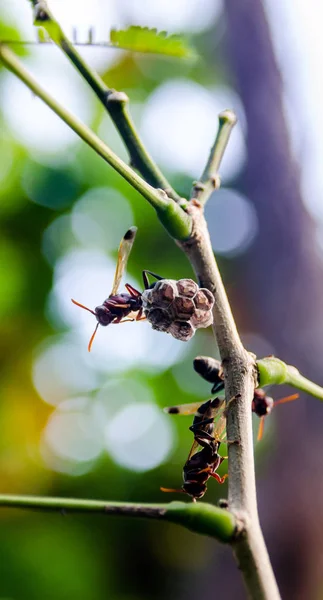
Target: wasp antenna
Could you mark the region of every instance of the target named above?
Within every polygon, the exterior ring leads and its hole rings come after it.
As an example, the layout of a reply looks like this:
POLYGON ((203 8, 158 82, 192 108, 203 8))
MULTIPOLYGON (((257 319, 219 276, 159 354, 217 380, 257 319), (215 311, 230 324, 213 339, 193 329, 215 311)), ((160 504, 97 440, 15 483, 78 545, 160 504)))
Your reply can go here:
POLYGON ((297 393, 280 399, 274 402, 274 406, 277 406, 275 405, 280 404, 288 402, 293 401, 299 398, 299 394, 297 393))
POLYGON ((92 344, 98 328, 99 324, 98 322, 93 333, 90 339, 88 346, 88 351, 90 352, 91 350, 92 344))
POLYGON ((73 299, 71 299, 72 303, 73 303, 81 308, 86 310, 90 312, 95 316, 96 316, 96 313, 91 309, 78 302, 73 299))
POLYGON ((185 491, 181 489, 176 489, 160 487, 160 489, 162 492, 171 493, 185 493, 185 491))
POLYGON ((133 226, 134 227, 129 228, 125 234, 123 239, 128 241, 132 241, 135 237, 137 232, 137 227, 133 226))
POLYGON ((263 437, 264 429, 265 420, 265 416, 262 416, 260 419, 259 429, 258 430, 257 441, 261 441, 262 437, 263 437))

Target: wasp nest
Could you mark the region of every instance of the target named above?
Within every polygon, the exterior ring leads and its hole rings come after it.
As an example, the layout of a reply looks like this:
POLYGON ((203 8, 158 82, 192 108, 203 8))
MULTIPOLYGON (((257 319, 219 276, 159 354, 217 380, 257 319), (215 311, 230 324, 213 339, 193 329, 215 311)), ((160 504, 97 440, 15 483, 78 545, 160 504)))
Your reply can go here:
POLYGON ((205 328, 211 325, 213 321, 212 309, 214 302, 214 298, 211 292, 207 289, 201 288, 191 279, 182 279, 177 281, 165 279, 157 282, 153 287, 144 291, 142 295, 143 306, 145 314, 153 329, 169 333, 174 337, 182 341, 188 341, 194 334, 197 328, 205 328))

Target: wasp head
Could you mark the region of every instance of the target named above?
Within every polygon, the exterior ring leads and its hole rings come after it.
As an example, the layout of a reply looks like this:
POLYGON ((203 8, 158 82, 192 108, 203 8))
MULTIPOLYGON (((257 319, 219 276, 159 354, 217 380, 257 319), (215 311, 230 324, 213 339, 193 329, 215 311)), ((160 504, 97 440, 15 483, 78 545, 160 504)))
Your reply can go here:
POLYGON ((265 416, 271 412, 274 405, 274 399, 266 395, 265 391, 260 388, 257 389, 255 389, 252 404, 252 411, 260 417, 265 416))
POLYGON ((95 307, 95 315, 98 322, 100 324, 103 326, 107 326, 108 325, 112 322, 116 315, 112 315, 110 310, 103 305, 102 305, 95 307))

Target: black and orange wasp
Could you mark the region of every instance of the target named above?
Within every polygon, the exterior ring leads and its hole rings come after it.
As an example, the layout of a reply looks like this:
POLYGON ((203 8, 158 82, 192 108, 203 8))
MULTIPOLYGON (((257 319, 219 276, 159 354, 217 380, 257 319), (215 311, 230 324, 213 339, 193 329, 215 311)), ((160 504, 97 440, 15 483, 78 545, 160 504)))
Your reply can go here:
MULTIPOLYGON (((131 227, 124 236, 119 246, 118 253, 117 264, 112 289, 110 294, 104 302, 93 310, 73 299, 72 302, 76 305, 92 313, 97 318, 97 324, 88 344, 88 350, 90 351, 99 325, 106 326, 113 324, 118 324, 131 321, 140 321, 146 318, 143 313, 142 298, 142 293, 126 282, 125 287, 128 293, 118 293, 119 288, 137 232, 137 227, 131 227)), ((142 271, 144 287, 146 289, 153 287, 156 283, 149 284, 148 275, 152 276, 157 280, 162 280, 163 278, 148 270, 142 271)))
POLYGON ((192 426, 189 429, 194 433, 194 441, 188 457, 183 469, 183 486, 179 489, 160 488, 165 492, 176 492, 185 493, 191 496, 195 503, 197 498, 202 498, 207 490, 207 482, 211 476, 221 484, 224 482, 228 475, 221 476, 216 472, 223 461, 227 458, 220 455, 219 450, 221 443, 225 442, 226 435, 225 430, 226 426, 225 405, 224 399, 215 398, 208 400, 202 404, 197 403, 175 406, 163 409, 169 414, 189 415, 195 414, 192 426))
POLYGON ((299 398, 299 394, 298 393, 290 395, 274 401, 274 399, 269 396, 267 396, 265 391, 261 388, 254 389, 254 396, 252 402, 252 411, 260 418, 260 422, 258 430, 257 441, 260 441, 263 437, 265 421, 265 417, 271 413, 274 407, 278 406, 277 405, 293 401, 299 398))

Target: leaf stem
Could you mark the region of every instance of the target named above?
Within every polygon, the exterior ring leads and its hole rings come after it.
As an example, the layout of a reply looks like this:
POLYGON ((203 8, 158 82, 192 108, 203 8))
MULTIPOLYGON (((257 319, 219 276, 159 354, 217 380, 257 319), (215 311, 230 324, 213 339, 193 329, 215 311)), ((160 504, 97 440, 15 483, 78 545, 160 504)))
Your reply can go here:
POLYGON ((273 356, 269 356, 259 360, 257 360, 258 377, 259 387, 275 384, 288 384, 317 398, 323 401, 323 388, 303 376, 294 366, 288 365, 278 358, 273 356))
POLYGON ((114 516, 124 516, 164 520, 181 525, 195 532, 213 537, 224 543, 232 542, 237 534, 236 522, 233 516, 229 511, 204 503, 193 503, 175 502, 160 504, 139 504, 133 503, 111 502, 96 500, 50 497, 22 496, 2 494, 0 498, 0 507, 43 510, 44 511, 59 511, 64 514, 73 513, 96 513, 114 516))
POLYGON ((133 122, 127 106, 129 100, 126 94, 107 87, 99 75, 88 65, 69 40, 58 22, 49 9, 45 0, 30 0, 34 8, 34 24, 44 28, 51 39, 64 53, 87 82, 106 109, 120 134, 128 150, 132 166, 137 169, 144 179, 153 187, 163 189, 168 196, 179 202, 180 198, 154 162, 145 147, 133 122))
POLYGON ((188 214, 161 189, 155 189, 149 184, 129 166, 120 159, 95 133, 55 100, 51 95, 47 93, 29 73, 15 55, 4 45, 0 43, 0 58, 7 68, 26 84, 28 88, 46 103, 73 131, 107 162, 143 196, 155 209, 160 220, 170 234, 176 239, 180 240, 189 237, 191 229, 191 220, 188 214))
POLYGON ((220 188, 220 179, 218 173, 219 168, 233 128, 237 121, 236 116, 232 110, 227 109, 219 114, 219 125, 217 135, 213 146, 210 153, 209 158, 201 178, 200 181, 196 182, 192 188, 191 197, 197 199, 203 206, 207 201, 214 190, 220 188))

